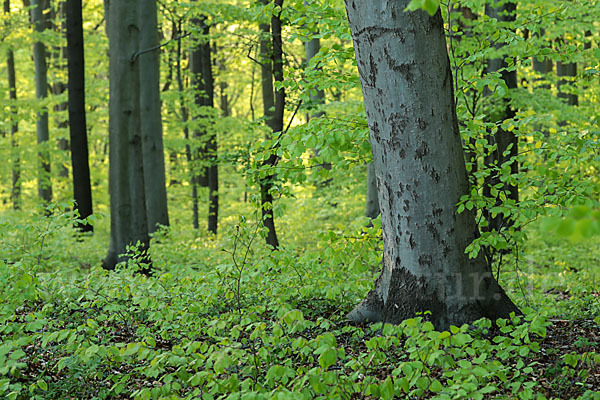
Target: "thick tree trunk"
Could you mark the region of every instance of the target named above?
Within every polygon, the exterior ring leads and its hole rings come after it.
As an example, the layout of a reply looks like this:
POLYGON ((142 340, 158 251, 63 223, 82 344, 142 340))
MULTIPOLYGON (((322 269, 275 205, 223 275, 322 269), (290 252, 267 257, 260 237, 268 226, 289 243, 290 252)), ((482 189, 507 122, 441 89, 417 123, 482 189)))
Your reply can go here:
POLYGON ((169 226, 166 185, 160 93, 160 68, 159 51, 157 47, 159 43, 158 34, 157 9, 156 0, 139 0, 138 12, 139 16, 139 59, 135 61, 139 64, 140 96, 140 115, 142 142, 144 181, 146 207, 149 233, 155 232, 159 226, 169 226))
MULTIPOLYGON (((275 137, 283 131, 283 122, 285 102, 285 92, 283 87, 274 92, 273 79, 283 82, 283 59, 280 15, 272 15, 271 24, 260 24, 259 29, 261 33, 260 45, 262 93, 264 114, 267 126, 271 129, 270 138, 275 137)), ((263 224, 267 230, 266 243, 274 249, 279 247, 276 231, 273 212, 273 198, 272 191, 275 174, 270 174, 260 180, 261 202, 261 209, 263 220, 263 224)), ((265 166, 272 167, 277 163, 277 156, 273 153, 265 162, 265 166)), ((284 0, 273 0, 276 6, 282 7, 284 0)), ((264 5, 269 4, 270 0, 260 0, 264 5)))
MULTIPOLYGON (((36 128, 38 148, 38 195, 41 200, 43 205, 47 206, 52 200, 51 170, 49 144, 48 145, 49 136, 48 113, 47 108, 43 107, 37 114, 36 128)), ((46 100, 48 89, 47 74, 46 45, 41 41, 36 41, 33 46, 33 51, 35 67, 35 76, 36 98, 41 101, 46 100)), ((36 32, 42 33, 47 28, 48 4, 48 0, 33 0, 32 19, 36 32)))
MULTIPOLYGON (((12 48, 7 49, 7 69, 8 79, 9 97, 12 103, 10 109, 11 122, 10 134, 12 169, 11 202, 14 210, 19 210, 21 207, 21 197, 20 199, 21 187, 20 177, 21 171, 21 164, 17 138, 16 137, 18 130, 18 122, 17 109, 15 103, 17 99, 15 66, 14 55, 12 48)), ((10 0, 4 0, 4 14, 10 13, 10 0)))
MULTIPOLYGON (((146 210, 144 165, 142 157, 142 137, 140 115, 140 57, 136 56, 139 50, 141 27, 139 8, 145 0, 138 1, 110 1, 108 20, 110 93, 109 106, 109 183, 111 218, 110 246, 103 264, 106 269, 113 269, 117 263, 128 260, 126 246, 139 244, 142 251, 147 251, 149 247, 148 223, 146 210)), ((145 256, 142 261, 149 263, 149 256, 145 256)))
POLYGON ((403 12, 410 0, 345 0, 363 92, 373 151, 373 162, 377 178, 382 220, 384 249, 382 272, 366 299, 349 314, 348 318, 355 321, 381 321, 397 323, 420 312, 430 311, 432 315, 426 317, 439 329, 471 322, 481 317, 498 318, 519 311, 496 282, 483 256, 470 260, 464 249, 478 236, 474 212, 457 213, 456 208, 461 196, 469 191, 469 186, 455 109, 451 74, 440 12, 431 18, 425 11, 403 12))
MULTIPOLYGON (((86 218, 93 213, 88 149, 86 115, 85 104, 85 76, 83 30, 82 21, 82 0, 66 0, 66 11, 68 62, 68 102, 70 141, 75 207, 78 211, 81 218, 86 218)), ((92 232, 94 227, 90 224, 81 224, 76 227, 83 232, 92 232)))
MULTIPOLYGON (((488 157, 487 164, 490 168, 496 164, 498 168, 503 164, 516 157, 518 153, 518 139, 514 132, 510 132, 503 129, 499 124, 505 120, 514 118, 515 112, 511 107, 508 100, 505 100, 501 106, 501 110, 495 114, 497 124, 498 128, 494 136, 494 141, 497 146, 495 152, 488 157), (504 154, 508 151, 507 155, 504 154)), ((501 71, 501 76, 508 89, 517 89, 517 75, 516 70, 510 71, 506 70, 508 65, 503 58, 488 61, 487 72, 501 71)), ((486 5, 486 15, 499 21, 506 22, 511 22, 515 21, 516 15, 516 3, 509 2, 495 8, 486 5)), ((484 215, 488 222, 488 230, 500 231, 503 228, 509 227, 513 223, 503 214, 498 214, 494 218, 488 210, 484 210, 484 215)), ((492 171, 492 174, 485 180, 483 193, 487 197, 491 197, 491 188, 500 183, 500 171, 492 171)), ((505 184, 502 189, 508 192, 507 197, 515 202, 519 202, 519 191, 518 186, 505 184)), ((517 174, 519 169, 519 165, 515 158, 511 165, 511 174, 517 174)))

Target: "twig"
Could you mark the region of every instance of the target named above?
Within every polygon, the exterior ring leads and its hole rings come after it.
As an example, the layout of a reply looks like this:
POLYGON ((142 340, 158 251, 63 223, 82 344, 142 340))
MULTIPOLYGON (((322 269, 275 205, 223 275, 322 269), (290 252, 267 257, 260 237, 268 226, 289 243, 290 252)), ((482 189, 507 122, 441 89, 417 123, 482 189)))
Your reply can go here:
POLYGON ((171 42, 175 40, 180 40, 186 37, 191 35, 191 31, 187 33, 180 36, 169 40, 156 46, 147 49, 141 50, 135 53, 131 56, 130 61, 132 63, 134 63, 140 55, 156 50, 157 50, 167 45, 171 42))

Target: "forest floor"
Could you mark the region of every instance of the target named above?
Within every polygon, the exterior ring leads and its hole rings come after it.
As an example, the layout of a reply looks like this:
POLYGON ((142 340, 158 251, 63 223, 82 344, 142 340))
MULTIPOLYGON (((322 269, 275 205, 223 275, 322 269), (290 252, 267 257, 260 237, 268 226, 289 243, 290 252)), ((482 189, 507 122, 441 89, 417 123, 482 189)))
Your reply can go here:
POLYGON ((529 227, 529 240, 517 259, 505 258, 500 275, 501 283, 524 312, 523 317, 497 321, 497 327, 485 320, 439 333, 422 315, 396 326, 377 324, 348 324, 344 315, 365 295, 377 275, 381 249, 377 227, 365 230, 362 222, 296 239, 276 253, 264 249, 254 224, 242 221, 232 224, 229 232, 218 239, 199 239, 191 232, 176 228, 155 235, 152 253, 157 273, 151 278, 133 272, 135 264, 110 272, 98 268, 106 246, 106 221, 99 221, 96 237, 74 237, 68 216, 25 218, 1 213, 0 236, 0 285, 3 293, 0 309, 0 397, 10 399, 220 399, 368 399, 463 399, 505 398, 524 399, 600 399, 600 241, 593 239, 581 244, 552 239, 529 227))

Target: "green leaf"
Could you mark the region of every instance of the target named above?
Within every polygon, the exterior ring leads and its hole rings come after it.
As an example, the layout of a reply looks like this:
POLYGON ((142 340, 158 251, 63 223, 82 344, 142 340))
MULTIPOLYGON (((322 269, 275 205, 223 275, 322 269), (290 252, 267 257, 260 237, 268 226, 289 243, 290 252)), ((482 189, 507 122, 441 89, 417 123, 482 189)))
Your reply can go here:
POLYGON ((213 368, 214 369, 216 373, 222 373, 232 364, 232 360, 230 356, 226 353, 221 353, 220 355, 215 362, 213 368))
POLYGON ((42 379, 38 379, 36 383, 41 390, 46 391, 48 390, 48 386, 46 382, 42 379))
POLYGON ((440 381, 436 379, 434 379, 431 384, 429 388, 430 391, 435 393, 440 392, 443 388, 443 387, 440 381))
POLYGON ((417 10, 422 9, 428 12, 432 17, 436 13, 439 7, 439 0, 411 0, 411 1, 406 8, 405 11, 413 11, 417 10))
POLYGON ((318 362, 319 360, 319 364, 324 371, 337 362, 337 352, 335 348, 329 348, 323 352, 320 356, 318 362))

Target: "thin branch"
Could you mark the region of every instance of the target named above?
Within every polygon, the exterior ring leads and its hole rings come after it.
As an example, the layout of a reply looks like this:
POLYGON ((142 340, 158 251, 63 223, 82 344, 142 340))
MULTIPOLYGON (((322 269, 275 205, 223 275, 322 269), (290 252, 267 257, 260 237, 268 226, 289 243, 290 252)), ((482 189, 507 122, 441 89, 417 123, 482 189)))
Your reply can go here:
POLYGON ((141 50, 135 53, 131 56, 130 61, 132 63, 134 63, 139 56, 146 53, 156 50, 157 50, 167 45, 171 42, 175 40, 180 40, 186 37, 191 35, 191 31, 187 33, 180 36, 169 40, 163 43, 153 47, 147 49, 141 50))

